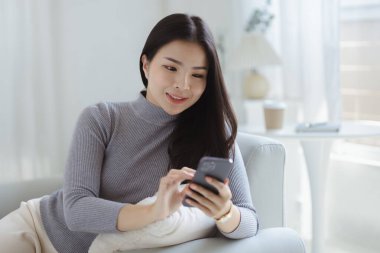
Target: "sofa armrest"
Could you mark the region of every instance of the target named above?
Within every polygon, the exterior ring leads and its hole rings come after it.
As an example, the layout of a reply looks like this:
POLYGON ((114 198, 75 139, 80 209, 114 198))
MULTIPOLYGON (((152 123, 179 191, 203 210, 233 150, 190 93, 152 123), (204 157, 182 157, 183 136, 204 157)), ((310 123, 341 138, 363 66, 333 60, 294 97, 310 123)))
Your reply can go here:
POLYGON ((63 179, 60 177, 51 177, 49 178, 41 178, 30 180, 21 181, 13 182, 6 182, 0 184, 0 219, 6 215, 20 206, 20 202, 43 196, 44 195, 49 194, 63 186, 63 179))
POLYGON ((281 227, 284 225, 284 176, 285 154, 285 150, 282 144, 272 139, 253 135, 239 132, 237 137, 237 141, 241 151, 246 168, 251 191, 251 195, 260 221, 260 228, 281 227))
POLYGON ((287 228, 270 228, 268 229, 260 230, 256 236, 239 240, 234 240, 223 238, 208 238, 196 240, 174 246, 150 249, 143 249, 128 251, 124 253, 175 253, 179 252, 184 253, 192 253, 196 252, 209 253, 229 253, 233 252, 246 253, 305 253, 304 245, 300 237, 294 230, 287 228))

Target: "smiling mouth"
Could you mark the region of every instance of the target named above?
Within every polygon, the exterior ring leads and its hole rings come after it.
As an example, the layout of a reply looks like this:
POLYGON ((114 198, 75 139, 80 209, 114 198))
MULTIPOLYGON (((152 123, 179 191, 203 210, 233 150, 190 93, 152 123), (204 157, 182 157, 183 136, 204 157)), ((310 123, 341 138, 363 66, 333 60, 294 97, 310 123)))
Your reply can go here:
POLYGON ((180 97, 167 93, 166 92, 166 96, 170 102, 176 104, 180 104, 187 100, 189 98, 184 98, 180 97))

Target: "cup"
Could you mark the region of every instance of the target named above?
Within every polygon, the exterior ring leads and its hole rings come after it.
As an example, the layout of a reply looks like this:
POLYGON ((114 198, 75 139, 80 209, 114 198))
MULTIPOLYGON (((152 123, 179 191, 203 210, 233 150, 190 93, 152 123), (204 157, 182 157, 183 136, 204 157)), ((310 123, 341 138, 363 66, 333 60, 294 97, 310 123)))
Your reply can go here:
POLYGON ((281 102, 275 101, 265 101, 263 105, 265 122, 265 126, 267 130, 279 130, 283 127, 284 117, 286 106, 286 104, 281 102))

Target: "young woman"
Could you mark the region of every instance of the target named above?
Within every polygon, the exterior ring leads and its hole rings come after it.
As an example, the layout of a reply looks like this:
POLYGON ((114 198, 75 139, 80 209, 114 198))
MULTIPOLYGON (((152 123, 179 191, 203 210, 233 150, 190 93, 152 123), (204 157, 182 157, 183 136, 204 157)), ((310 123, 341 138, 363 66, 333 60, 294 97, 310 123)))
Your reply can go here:
POLYGON ((252 202, 243 160, 236 142, 237 123, 228 98, 213 38, 206 24, 198 17, 181 14, 173 14, 159 21, 149 35, 140 57, 140 72, 145 89, 133 102, 109 103, 99 103, 84 109, 77 123, 66 166, 63 188, 41 199, 22 204, 20 208, 0 221, 0 244, 12 250, 8 252, 39 252, 87 252, 90 245, 98 233, 125 231, 141 228, 156 221, 164 219, 179 209, 186 194, 196 201, 187 202, 216 220, 216 230, 226 237, 236 239, 254 236, 258 229, 258 222, 252 202), (234 166, 228 180, 221 182, 209 177, 209 183, 218 189, 219 194, 215 194, 194 183, 179 192, 178 187, 183 181, 192 179, 198 162, 204 155, 234 159, 234 166), (149 205, 135 205, 142 199, 151 196, 158 191, 156 201, 149 205))

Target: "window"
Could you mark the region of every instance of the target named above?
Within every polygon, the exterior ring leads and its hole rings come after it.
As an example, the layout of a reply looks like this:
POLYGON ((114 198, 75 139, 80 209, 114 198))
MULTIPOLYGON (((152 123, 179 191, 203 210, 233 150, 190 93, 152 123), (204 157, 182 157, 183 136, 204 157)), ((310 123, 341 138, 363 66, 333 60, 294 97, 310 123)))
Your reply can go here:
MULTIPOLYGON (((380 1, 368 0, 341 0, 341 11, 340 34, 341 42, 340 46, 341 50, 341 81, 342 107, 342 118, 348 120, 365 120, 376 121, 380 124, 380 1)), ((355 143, 361 143, 380 147, 380 138, 356 140, 355 143)))

